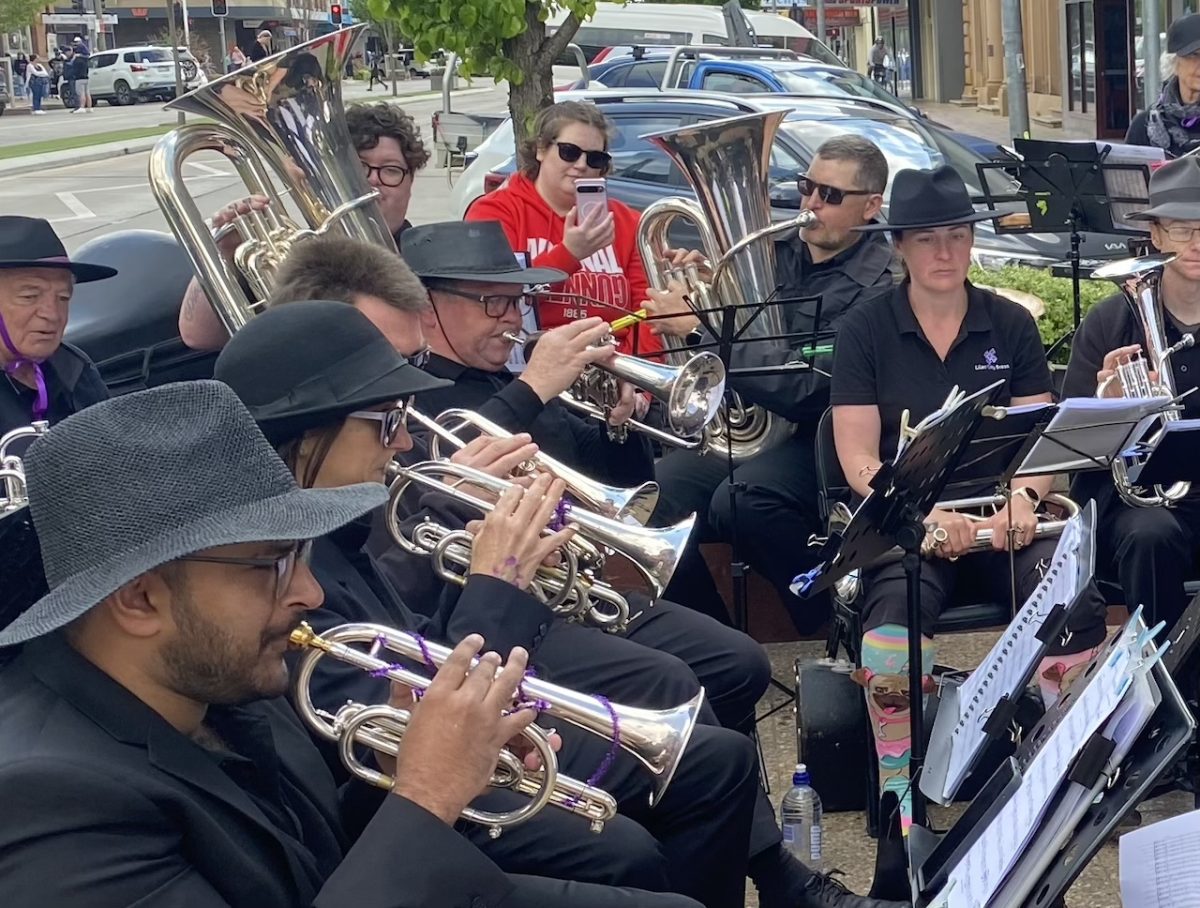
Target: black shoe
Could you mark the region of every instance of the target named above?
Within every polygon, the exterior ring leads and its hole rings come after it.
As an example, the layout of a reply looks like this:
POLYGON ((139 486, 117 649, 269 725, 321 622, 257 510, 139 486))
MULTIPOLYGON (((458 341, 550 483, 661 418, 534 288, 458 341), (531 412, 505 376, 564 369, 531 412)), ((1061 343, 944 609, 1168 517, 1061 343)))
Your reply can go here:
POLYGON ((852 893, 839 881, 831 875, 814 873, 805 886, 800 902, 795 908, 911 908, 910 902, 880 900, 852 893))

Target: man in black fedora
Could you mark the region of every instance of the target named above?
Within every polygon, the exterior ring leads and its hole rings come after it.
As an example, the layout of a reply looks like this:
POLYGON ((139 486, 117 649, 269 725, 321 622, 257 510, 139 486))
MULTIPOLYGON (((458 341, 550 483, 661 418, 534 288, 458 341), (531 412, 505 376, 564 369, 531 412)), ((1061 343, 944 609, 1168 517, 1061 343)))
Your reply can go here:
POLYGON ((40 419, 52 423, 109 396, 97 370, 83 352, 63 341, 74 284, 110 278, 118 272, 103 265, 72 262, 50 224, 42 219, 19 216, 0 216, 0 366, 5 378, 0 384, 0 435, 40 419))
MULTIPOLYGON (((1173 625, 1187 605, 1183 582, 1197 573, 1195 560, 1200 548, 1200 488, 1170 507, 1134 508, 1122 502, 1107 474, 1081 475, 1074 490, 1081 501, 1094 496, 1097 503, 1101 565, 1114 567, 1127 603, 1145 607, 1150 625, 1162 619, 1173 625)), ((1176 257, 1163 268, 1159 299, 1162 309, 1163 345, 1168 348, 1180 342, 1185 334, 1200 332, 1200 158, 1192 156, 1165 164, 1151 176, 1149 209, 1129 215, 1129 219, 1147 223, 1154 248, 1176 257)), ((1086 315, 1074 339, 1062 395, 1066 397, 1093 397, 1101 384, 1114 375, 1117 363, 1148 349, 1141 321, 1121 291, 1096 304, 1086 315)), ((1200 344, 1173 353, 1169 361, 1176 394, 1183 395, 1183 418, 1200 418, 1200 394, 1192 393, 1200 383, 1200 344)), ((1119 379, 1108 382, 1106 396, 1123 395, 1119 379)))
MULTIPOLYGON (((813 343, 813 331, 832 331, 853 306, 879 288, 893 284, 892 251, 884 235, 863 235, 855 230, 879 216, 888 177, 888 163, 878 147, 860 135, 835 135, 820 146, 807 172, 797 178, 802 205, 816 217, 813 225, 775 242, 778 311, 791 338, 733 345, 732 369, 772 367, 798 360, 811 361, 815 368, 756 375, 730 375, 729 383, 748 403, 762 407, 795 426, 793 436, 738 464, 733 478, 738 487, 736 502, 731 502, 726 459, 677 450, 664 456, 656 471, 664 491, 657 516, 666 521, 698 510, 713 539, 730 542, 735 534, 748 563, 775 587, 800 633, 814 633, 829 614, 827 596, 803 600, 789 591, 795 573, 815 565, 816 550, 795 545, 795 541, 825 530, 819 525, 813 441, 819 420, 828 405, 830 353, 804 354, 800 348, 813 343), (781 523, 793 529, 788 535, 777 532, 781 523)), ((647 309, 657 315, 679 314, 683 317, 653 322, 651 330, 683 337, 700 327, 680 294, 651 292, 647 309)))
MULTIPOLYGON (((534 908, 558 903, 603 908, 632 900, 634 893, 504 874, 453 829, 463 807, 487 785, 502 746, 534 719, 533 709, 510 709, 526 665, 525 651, 477 656, 485 641, 474 635, 457 647, 416 705, 394 765, 395 782, 355 840, 342 818, 380 800, 356 782, 340 791, 283 697, 290 681, 284 657, 290 634, 324 597, 307 564, 309 543, 383 504, 387 490, 376 482, 302 490, 230 388, 216 381, 166 385, 104 402, 70 417, 32 445, 27 461, 31 506, 43 544, 50 592, 0 635, 0 647, 22 647, 0 677, 0 902, 13 908, 150 904, 211 908, 280 908, 387 905, 408 908, 534 908)), ((696 908, 695 902, 673 895, 641 893, 637 905, 696 908)))
MULTIPOLYGON (((932 170, 903 170, 894 178, 888 223, 861 226, 863 232, 890 231, 907 273, 903 283, 856 306, 842 321, 835 347, 831 386, 835 451, 848 484, 859 499, 867 497, 883 464, 896 458, 903 417, 913 426, 941 408, 953 388, 969 395, 1002 380, 997 406, 1050 403, 1051 377, 1036 324, 1025 308, 968 282, 975 223, 995 216, 995 212, 975 210, 963 180, 949 165, 932 170)), ((1053 476, 1014 481, 1010 504, 972 519, 965 513, 935 507, 924 519, 932 555, 921 568, 921 647, 924 676, 931 679, 937 618, 952 599, 963 596, 1007 599, 1014 584, 1017 603, 1029 597, 1054 551, 1055 539, 1035 539, 1037 503, 1049 491, 1053 476), (991 530, 991 549, 966 557, 982 528, 991 530)), ((863 570, 863 592, 855 604, 862 616, 861 668, 854 675, 866 690, 883 791, 899 798, 903 827, 910 823, 911 799, 908 774, 910 733, 908 669, 908 621, 905 570, 899 561, 863 570)), ((1051 658, 1039 668, 1038 680, 1049 705, 1068 669, 1086 660, 1105 637, 1103 598, 1094 590, 1088 605, 1075 608, 1068 619, 1069 638, 1051 643, 1051 658)), ((983 489, 956 489, 954 498, 994 494, 990 485, 983 489)))

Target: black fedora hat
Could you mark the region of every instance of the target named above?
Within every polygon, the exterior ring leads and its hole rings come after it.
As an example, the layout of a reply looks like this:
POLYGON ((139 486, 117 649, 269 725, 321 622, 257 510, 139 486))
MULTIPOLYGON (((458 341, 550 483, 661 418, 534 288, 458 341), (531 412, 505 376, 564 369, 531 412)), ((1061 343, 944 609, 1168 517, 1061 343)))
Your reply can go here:
POLYGON ((1127 220, 1148 221, 1163 219, 1195 221, 1200 219, 1200 159, 1194 156, 1187 156, 1168 162, 1154 171, 1149 182, 1149 194, 1150 208, 1125 215, 1127 220))
POLYGON ((214 377, 233 388, 269 440, 276 446, 312 428, 342 419, 351 412, 450 385, 410 364, 364 314, 345 302, 303 301, 276 306, 257 316, 232 336, 216 360, 214 377))
POLYGON ((407 264, 422 280, 437 279, 532 285, 560 283, 568 278, 564 272, 549 268, 527 268, 519 263, 500 223, 496 221, 453 221, 408 228, 401 236, 401 254, 407 264))
POLYGON ((70 261, 64 246, 50 224, 44 219, 10 215, 0 217, 0 269, 27 268, 58 268, 69 270, 78 282, 88 282, 112 277, 118 274, 116 270, 106 266, 70 261))
POLYGON ((1002 216, 1002 212, 975 210, 966 186, 961 177, 947 164, 932 170, 905 169, 895 175, 889 203, 887 223, 875 223, 858 226, 854 230, 866 232, 925 229, 973 223, 1002 216))

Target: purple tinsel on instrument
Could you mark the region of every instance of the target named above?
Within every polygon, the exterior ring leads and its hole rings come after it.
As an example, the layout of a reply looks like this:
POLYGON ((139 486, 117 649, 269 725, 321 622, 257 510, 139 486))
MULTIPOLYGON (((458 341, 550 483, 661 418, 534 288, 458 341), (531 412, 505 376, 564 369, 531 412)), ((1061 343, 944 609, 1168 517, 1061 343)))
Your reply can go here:
POLYGON ((572 508, 571 502, 564 498, 559 501, 551 518, 548 525, 551 530, 557 532, 565 527, 567 519, 571 512, 572 508))
POLYGON ((31 366, 34 372, 36 387, 36 395, 32 415, 34 421, 44 420, 48 411, 48 390, 41 362, 24 356, 16 349, 2 317, 0 317, 0 340, 15 359, 4 365, 3 370, 6 374, 15 375, 18 370, 24 366, 31 366))

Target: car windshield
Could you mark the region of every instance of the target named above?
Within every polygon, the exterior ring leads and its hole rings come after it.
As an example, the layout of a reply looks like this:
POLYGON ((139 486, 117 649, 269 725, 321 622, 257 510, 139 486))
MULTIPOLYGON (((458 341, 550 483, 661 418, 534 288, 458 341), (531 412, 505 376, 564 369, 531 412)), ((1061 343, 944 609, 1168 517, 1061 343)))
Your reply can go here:
MULTIPOLYGON (((851 133, 867 138, 880 148, 889 164, 889 186, 896 173, 904 169, 929 169, 948 164, 961 176, 973 196, 982 196, 982 190, 975 164, 987 160, 948 137, 941 135, 914 119, 901 118, 875 119, 859 119, 847 118, 812 120, 793 112, 780 127, 804 152, 810 160, 822 142, 835 136, 851 133)), ((1011 182, 997 171, 988 173, 988 184, 993 195, 1011 192, 1011 182)))
POLYGON ((166 50, 158 49, 143 49, 135 52, 138 62, 145 63, 154 63, 171 62, 171 58, 169 54, 166 50))
POLYGON ((857 72, 843 68, 821 68, 813 67, 793 70, 776 70, 773 74, 783 86, 786 92, 810 95, 839 97, 845 96, 865 98, 886 103, 895 107, 903 104, 898 99, 876 83, 857 72))

